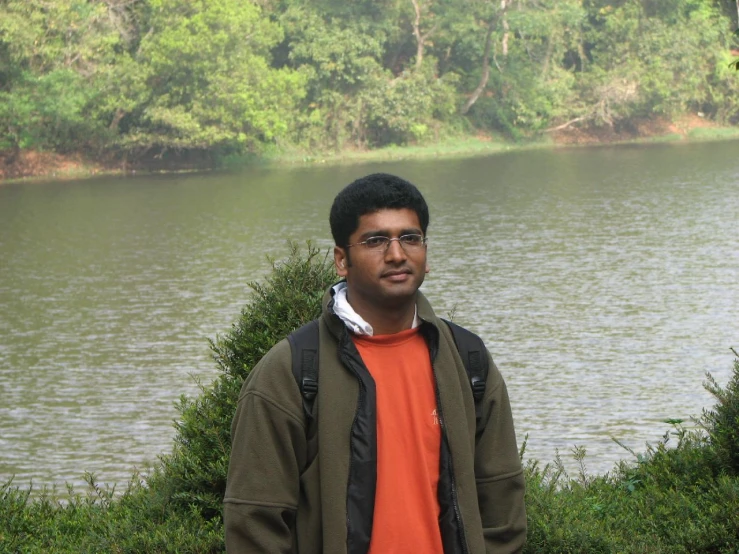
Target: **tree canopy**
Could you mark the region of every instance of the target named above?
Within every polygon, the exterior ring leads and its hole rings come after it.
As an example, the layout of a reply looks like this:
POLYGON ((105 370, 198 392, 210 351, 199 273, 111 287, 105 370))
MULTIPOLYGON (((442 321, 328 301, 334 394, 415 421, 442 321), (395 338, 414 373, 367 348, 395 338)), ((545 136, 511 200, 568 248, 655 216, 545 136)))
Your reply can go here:
POLYGON ((308 150, 365 148, 430 141, 449 134, 482 133, 526 137, 569 126, 620 128, 643 118, 670 118, 693 111, 723 124, 739 123, 739 85, 731 68, 738 4, 733 0, 262 0, 255 2, 225 0, 0 0, 0 151, 26 149, 125 153, 132 156, 159 155, 167 151, 247 153, 285 145, 308 150))

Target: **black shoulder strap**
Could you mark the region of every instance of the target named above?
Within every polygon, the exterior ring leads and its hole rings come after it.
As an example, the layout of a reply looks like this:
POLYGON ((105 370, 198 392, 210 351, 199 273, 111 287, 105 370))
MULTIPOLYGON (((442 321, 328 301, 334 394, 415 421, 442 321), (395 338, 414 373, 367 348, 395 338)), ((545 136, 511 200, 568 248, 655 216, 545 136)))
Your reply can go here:
POLYGON ((314 320, 294 331, 288 337, 292 355, 292 371, 301 393, 303 400, 304 411, 309 418, 313 418, 313 406, 318 391, 319 345, 319 329, 318 320, 314 320))
MULTIPOLYGON (((303 400, 304 411, 309 418, 313 418, 313 407, 318 389, 319 357, 319 329, 318 320, 313 320, 295 331, 288 336, 292 355, 292 371, 301 393, 303 400)), ((451 330, 458 351, 461 357, 468 375, 475 404, 476 419, 479 425, 481 417, 481 406, 485 391, 488 372, 488 360, 483 341, 480 337, 468 330, 447 320, 443 320, 451 330)))
POLYGON ((479 425, 482 414, 481 406, 485 391, 488 372, 488 359, 483 341, 480 337, 468 330, 450 321, 443 319, 451 331, 458 351, 462 359, 469 378, 475 403, 475 407, 476 419, 479 425))

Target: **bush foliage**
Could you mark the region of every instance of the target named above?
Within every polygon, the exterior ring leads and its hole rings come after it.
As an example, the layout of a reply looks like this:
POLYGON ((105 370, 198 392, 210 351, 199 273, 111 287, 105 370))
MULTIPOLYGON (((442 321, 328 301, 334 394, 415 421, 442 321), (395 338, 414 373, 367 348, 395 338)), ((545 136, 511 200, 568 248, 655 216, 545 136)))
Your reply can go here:
MULTIPOLYGON (((294 245, 286 261, 274 264, 272 273, 263 284, 251 283, 252 298, 230 330, 210 343, 220 374, 197 398, 181 398, 173 451, 162 458, 148 476, 135 475, 123 492, 100 488, 93 475, 87 475, 88 491, 83 494, 70 490, 65 501, 57 500, 53 490, 36 496, 8 482, 0 487, 0 553, 90 552, 214 553, 223 551, 221 507, 230 447, 230 425, 241 384, 257 361, 278 341, 295 328, 319 315, 322 295, 335 278, 330 258, 309 245, 306 252, 294 245)), ((689 430, 682 421, 671 421, 672 427, 659 442, 603 476, 589 476, 584 468, 585 449, 575 448, 575 455, 582 465, 578 476, 568 476, 559 460, 542 467, 536 462, 526 463, 529 536, 524 553, 639 553, 650 554, 697 553, 737 554, 739 534, 739 359, 735 361, 731 382, 724 389, 709 376, 707 387, 717 401, 689 430)))
POLYGON ((202 388, 202 394, 196 398, 182 397, 178 406, 181 417, 176 424, 175 446, 172 454, 162 457, 161 467, 150 480, 151 488, 162 492, 181 508, 195 508, 208 518, 220 517, 230 451, 230 429, 241 385, 249 372, 271 347, 301 325, 319 316, 321 299, 328 286, 336 280, 332 260, 309 245, 305 256, 296 245, 292 245, 290 257, 283 263, 273 263, 273 271, 264 284, 250 283, 253 292, 252 299, 230 331, 210 343, 212 351, 221 373, 211 386, 202 388))
POLYGON ((0 4, 0 152, 30 149, 127 155, 130 162, 186 152, 207 159, 287 148, 313 154, 319 151, 432 142, 461 132, 528 138, 560 126, 628 128, 644 118, 671 118, 691 111, 714 121, 734 125, 739 122, 739 82, 729 66, 738 40, 733 34, 737 6, 728 0, 405 0, 239 2, 235 0, 3 0, 0 4))

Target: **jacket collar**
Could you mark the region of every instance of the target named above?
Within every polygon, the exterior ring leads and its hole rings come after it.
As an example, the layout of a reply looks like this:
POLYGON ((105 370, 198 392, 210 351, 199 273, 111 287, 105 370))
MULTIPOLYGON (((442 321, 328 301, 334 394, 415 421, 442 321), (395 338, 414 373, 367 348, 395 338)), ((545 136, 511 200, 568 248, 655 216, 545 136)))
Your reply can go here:
MULTIPOLYGON (((334 292, 333 291, 334 283, 325 293, 322 301, 323 311, 323 317, 329 329, 337 340, 342 336, 346 329, 345 325, 338 316, 333 313, 334 292)), ((438 320, 430 304, 424 295, 419 290, 417 293, 417 314, 423 323, 430 324, 438 329, 438 320)))

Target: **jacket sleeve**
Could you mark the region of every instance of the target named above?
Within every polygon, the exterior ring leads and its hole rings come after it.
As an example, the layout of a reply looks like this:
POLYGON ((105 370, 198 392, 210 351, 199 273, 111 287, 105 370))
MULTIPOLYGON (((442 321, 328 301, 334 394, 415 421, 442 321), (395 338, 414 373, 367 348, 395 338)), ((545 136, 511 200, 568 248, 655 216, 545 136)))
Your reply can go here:
POLYGON ((487 554, 508 554, 522 551, 526 539, 527 523, 524 502, 525 485, 522 467, 518 452, 510 404, 505 383, 497 368, 489 356, 489 372, 483 404, 482 421, 476 439, 475 462, 475 473, 478 499, 487 554))
POLYGON ((305 461, 306 442, 300 394, 291 372, 289 348, 286 354, 283 347, 281 354, 272 351, 254 368, 242 389, 232 425, 232 449, 229 466, 224 504, 225 539, 227 552, 234 554, 250 553, 287 554, 293 552, 295 519, 298 502, 300 473, 305 461))

